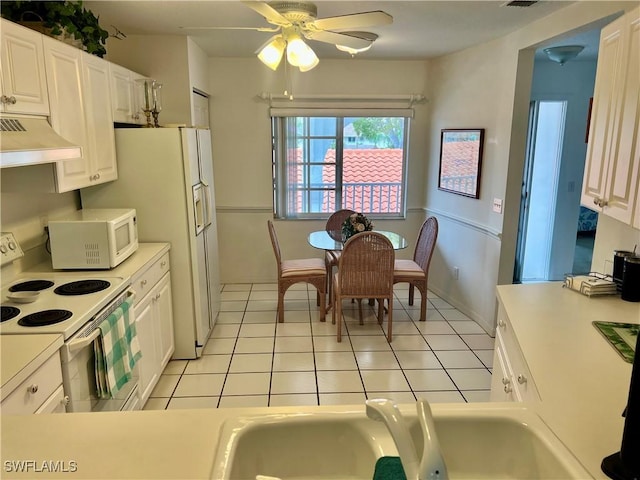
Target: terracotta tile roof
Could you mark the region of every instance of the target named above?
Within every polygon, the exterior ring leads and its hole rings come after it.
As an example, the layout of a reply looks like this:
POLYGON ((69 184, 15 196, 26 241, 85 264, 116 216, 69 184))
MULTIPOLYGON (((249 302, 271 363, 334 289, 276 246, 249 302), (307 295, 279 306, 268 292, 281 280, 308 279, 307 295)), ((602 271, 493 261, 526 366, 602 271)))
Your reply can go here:
MULTIPOLYGON (((343 160, 343 208, 348 208, 361 212, 399 212, 401 206, 403 149, 345 149, 343 160)), ((288 181, 292 184, 301 183, 303 179, 303 169, 300 164, 303 160, 303 153, 301 149, 293 149, 288 151, 290 156, 288 163, 290 166, 287 172, 288 181)), ((322 211, 331 212, 336 210, 334 193, 324 194, 322 211)), ((335 182, 335 167, 328 166, 323 169, 323 182, 331 184, 335 182)), ((335 163, 335 149, 328 149, 323 160, 327 163, 335 163)), ((295 192, 295 205, 303 205, 303 196, 302 192, 295 192)))

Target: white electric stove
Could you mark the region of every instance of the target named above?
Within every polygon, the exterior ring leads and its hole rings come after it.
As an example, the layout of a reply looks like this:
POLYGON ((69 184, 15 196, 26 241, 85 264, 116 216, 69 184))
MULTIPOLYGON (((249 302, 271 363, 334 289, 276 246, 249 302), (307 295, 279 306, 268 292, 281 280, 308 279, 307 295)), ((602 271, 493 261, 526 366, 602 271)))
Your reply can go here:
POLYGON ((66 340, 82 327, 128 287, 128 282, 122 277, 93 272, 65 272, 63 273, 34 273, 22 274, 1 288, 1 311, 0 334, 30 334, 53 333, 63 334, 66 340))

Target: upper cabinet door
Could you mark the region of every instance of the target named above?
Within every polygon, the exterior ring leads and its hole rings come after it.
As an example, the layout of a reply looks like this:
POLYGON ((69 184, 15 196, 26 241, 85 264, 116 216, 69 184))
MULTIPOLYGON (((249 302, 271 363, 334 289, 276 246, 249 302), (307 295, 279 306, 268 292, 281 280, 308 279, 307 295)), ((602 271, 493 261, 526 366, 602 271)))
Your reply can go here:
POLYGON ((586 206, 629 225, 634 225, 634 216, 638 201, 640 158, 639 130, 640 106, 640 8, 636 8, 609 25, 602 30, 587 154, 581 203, 586 206))
POLYGON ((136 80, 146 78, 138 74, 116 64, 110 64, 110 81, 112 96, 112 106, 113 118, 115 122, 135 124, 146 124, 146 118, 138 107, 136 95, 136 80))
POLYGON ((48 100, 42 35, 12 22, 2 19, 0 28, 1 50, 0 76, 2 89, 0 103, 0 111, 8 113, 15 113, 49 115, 49 104, 48 100))
POLYGON ((83 53, 83 61, 84 89, 87 123, 92 122, 88 129, 90 133, 88 137, 92 162, 93 184, 100 183, 117 179, 117 169, 111 98, 110 93, 110 87, 109 62, 91 54, 83 53))
POLYGON ((56 162, 56 180, 58 193, 77 189, 87 185, 92 174, 89 160, 90 152, 85 114, 85 103, 83 92, 82 51, 76 48, 46 36, 44 43, 48 89, 51 105, 51 125, 56 132, 71 142, 81 146, 83 150, 83 157, 79 159, 56 162))

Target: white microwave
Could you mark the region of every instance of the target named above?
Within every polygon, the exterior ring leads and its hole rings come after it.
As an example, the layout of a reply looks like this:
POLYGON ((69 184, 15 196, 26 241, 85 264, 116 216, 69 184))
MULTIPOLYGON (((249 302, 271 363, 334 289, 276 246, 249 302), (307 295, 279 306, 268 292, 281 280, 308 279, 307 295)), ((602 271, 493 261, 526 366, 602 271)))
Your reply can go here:
POLYGON ((83 209, 70 214, 50 219, 48 223, 48 230, 53 269, 109 269, 114 268, 136 251, 138 247, 137 222, 135 209, 83 209))

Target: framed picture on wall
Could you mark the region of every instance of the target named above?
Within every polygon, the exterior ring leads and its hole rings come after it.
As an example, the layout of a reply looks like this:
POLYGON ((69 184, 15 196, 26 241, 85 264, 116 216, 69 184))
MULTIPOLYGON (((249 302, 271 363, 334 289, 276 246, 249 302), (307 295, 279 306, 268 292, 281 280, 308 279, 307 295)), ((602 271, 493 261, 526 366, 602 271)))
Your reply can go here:
POLYGON ((438 185, 439 190, 445 191, 477 199, 479 198, 479 190, 484 136, 484 129, 442 129, 441 134, 441 143, 438 185))

